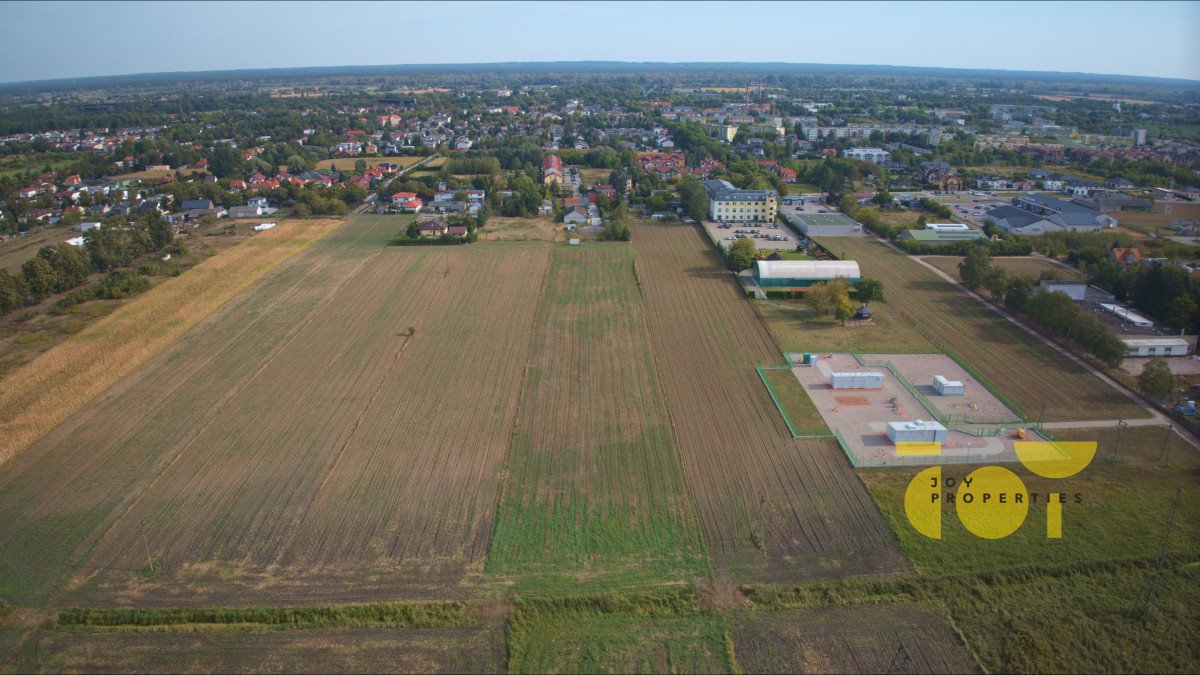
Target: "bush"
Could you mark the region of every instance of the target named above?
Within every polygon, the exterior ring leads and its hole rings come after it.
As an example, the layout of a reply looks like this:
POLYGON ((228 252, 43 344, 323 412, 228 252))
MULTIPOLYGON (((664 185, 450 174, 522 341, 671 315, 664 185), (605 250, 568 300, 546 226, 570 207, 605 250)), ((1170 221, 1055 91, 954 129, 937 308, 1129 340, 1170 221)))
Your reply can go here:
POLYGON ((149 279, 135 271, 129 270, 118 270, 109 274, 100 285, 100 297, 112 299, 119 299, 133 296, 144 292, 151 287, 149 279))

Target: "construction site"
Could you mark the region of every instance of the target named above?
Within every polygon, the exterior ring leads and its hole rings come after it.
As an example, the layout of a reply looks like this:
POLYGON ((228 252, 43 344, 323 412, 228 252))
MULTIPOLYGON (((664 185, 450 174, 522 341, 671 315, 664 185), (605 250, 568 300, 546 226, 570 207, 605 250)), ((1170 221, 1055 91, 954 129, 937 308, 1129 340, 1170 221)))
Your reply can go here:
POLYGON ((1014 441, 1048 441, 955 360, 944 354, 895 354, 789 353, 789 366, 855 467, 906 466, 965 463, 998 463, 1019 461, 1014 450, 1014 441))

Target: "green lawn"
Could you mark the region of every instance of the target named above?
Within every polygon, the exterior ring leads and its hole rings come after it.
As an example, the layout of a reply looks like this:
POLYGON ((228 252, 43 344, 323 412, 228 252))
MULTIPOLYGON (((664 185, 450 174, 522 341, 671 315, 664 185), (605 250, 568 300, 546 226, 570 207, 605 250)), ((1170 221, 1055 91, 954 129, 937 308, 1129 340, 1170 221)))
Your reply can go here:
POLYGON ((888 353, 933 353, 939 350, 901 317, 889 303, 872 303, 873 323, 869 325, 843 325, 831 316, 819 314, 805 306, 801 300, 770 300, 754 302, 762 313, 775 340, 784 351, 888 353))
POLYGON ((831 433, 815 405, 804 390, 802 385, 790 369, 761 369, 760 374, 769 386, 779 406, 781 406, 787 418, 791 429, 798 436, 830 435, 831 433))

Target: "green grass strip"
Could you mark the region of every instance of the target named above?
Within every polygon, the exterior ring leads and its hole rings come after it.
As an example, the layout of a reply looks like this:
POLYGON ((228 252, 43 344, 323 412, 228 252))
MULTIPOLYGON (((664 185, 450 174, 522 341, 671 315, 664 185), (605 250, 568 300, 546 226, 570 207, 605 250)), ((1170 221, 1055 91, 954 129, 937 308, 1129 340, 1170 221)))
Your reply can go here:
POLYGON ((793 438, 799 438, 793 424, 777 397, 773 389, 767 380, 764 374, 764 367, 756 365, 755 368, 774 403, 778 411, 783 418, 793 438))
POLYGON ((463 603, 381 603, 358 605, 337 605, 301 608, 271 608, 265 607, 231 608, 169 609, 115 608, 111 609, 68 609, 58 612, 58 624, 66 626, 110 627, 119 626, 160 626, 190 624, 257 624, 267 626, 308 627, 349 627, 383 625, 411 628, 449 628, 467 625, 471 623, 463 614, 463 603))

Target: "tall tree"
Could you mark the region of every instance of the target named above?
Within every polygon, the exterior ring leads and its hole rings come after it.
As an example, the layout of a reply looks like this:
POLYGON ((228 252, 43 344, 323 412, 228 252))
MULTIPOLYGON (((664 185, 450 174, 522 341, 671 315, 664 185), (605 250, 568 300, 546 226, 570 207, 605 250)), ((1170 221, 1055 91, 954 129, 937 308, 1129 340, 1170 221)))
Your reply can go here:
POLYGON ((1146 365, 1143 371, 1138 377, 1138 387, 1145 394, 1154 399, 1163 399, 1171 395, 1176 385, 1175 377, 1172 373, 1166 360, 1162 358, 1153 358, 1146 365))

